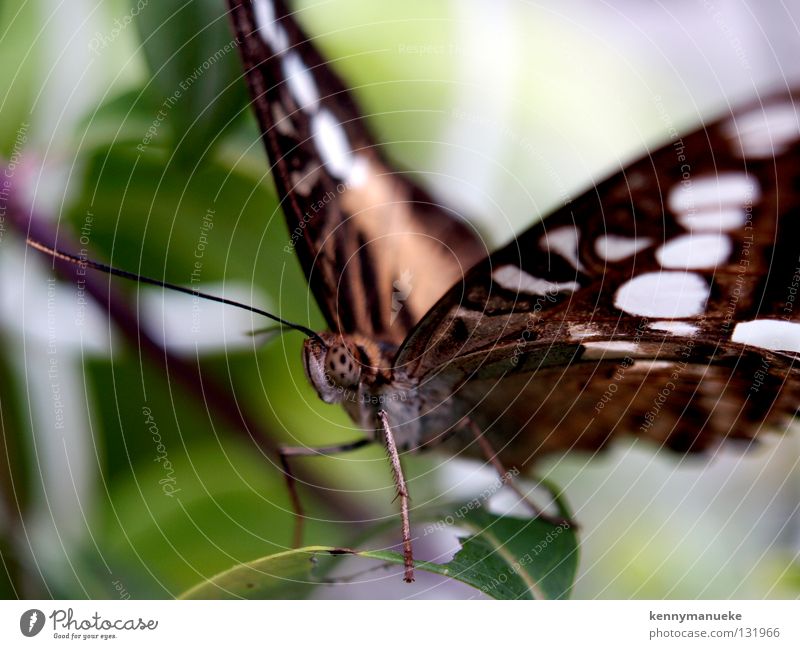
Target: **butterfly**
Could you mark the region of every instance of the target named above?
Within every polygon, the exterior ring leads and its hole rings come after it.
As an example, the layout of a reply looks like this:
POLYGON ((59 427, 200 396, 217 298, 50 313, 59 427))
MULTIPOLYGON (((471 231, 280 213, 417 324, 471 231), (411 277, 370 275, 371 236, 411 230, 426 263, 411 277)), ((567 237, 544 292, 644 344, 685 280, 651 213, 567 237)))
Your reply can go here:
POLYGON ((761 98, 686 136, 679 136, 590 189, 492 253, 474 228, 387 161, 347 88, 281 0, 229 0, 250 94, 290 233, 287 251, 296 253, 329 329, 306 337, 302 355, 307 376, 323 402, 341 404, 366 435, 356 442, 320 449, 287 448, 283 466, 294 455, 340 452, 378 441, 387 447, 401 501, 406 581, 414 579, 407 491, 400 454, 432 448, 480 456, 496 465, 529 468, 546 453, 597 451, 619 436, 633 435, 682 454, 706 451, 726 440, 752 444, 763 431, 778 428, 797 411, 800 379, 795 362, 800 349, 800 119, 795 91, 761 98))

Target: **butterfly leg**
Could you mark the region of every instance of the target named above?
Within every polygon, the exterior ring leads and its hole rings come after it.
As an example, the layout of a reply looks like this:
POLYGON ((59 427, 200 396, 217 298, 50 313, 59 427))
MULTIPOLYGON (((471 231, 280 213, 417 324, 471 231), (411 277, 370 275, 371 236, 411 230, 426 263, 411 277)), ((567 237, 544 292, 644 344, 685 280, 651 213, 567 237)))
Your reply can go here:
POLYGON ((382 410, 377 413, 383 429, 387 451, 390 460, 397 490, 401 505, 402 536, 404 563, 405 568, 404 579, 408 583, 414 582, 414 566, 410 526, 408 488, 403 473, 399 455, 393 434, 390 428, 386 412, 382 410))
POLYGON ((532 511, 536 517, 555 526, 564 525, 571 527, 576 526, 573 522, 562 517, 549 515, 536 505, 519 486, 514 479, 514 475, 506 469, 490 442, 475 422, 468 418, 464 418, 461 424, 468 427, 472 433, 486 458, 499 475, 501 482, 511 488, 514 492, 532 511))
POLYGON ((291 469, 289 458, 294 457, 326 456, 356 450, 374 442, 374 439, 362 438, 351 442, 324 447, 284 446, 279 447, 278 453, 287 487, 295 516, 295 527, 293 537, 293 547, 300 547, 302 542, 305 513, 297 489, 295 477, 291 469))

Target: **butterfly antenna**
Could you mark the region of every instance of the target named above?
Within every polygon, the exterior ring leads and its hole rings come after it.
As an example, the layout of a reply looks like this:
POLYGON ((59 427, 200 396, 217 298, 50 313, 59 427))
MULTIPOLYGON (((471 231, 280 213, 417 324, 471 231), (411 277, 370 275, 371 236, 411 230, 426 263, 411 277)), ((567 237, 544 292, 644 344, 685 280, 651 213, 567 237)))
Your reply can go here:
POLYGON ((267 341, 272 339, 275 336, 282 335, 289 330, 286 326, 279 325, 270 326, 258 329, 246 331, 245 335, 253 338, 260 337, 264 337, 267 341))
POLYGON ((281 334, 285 332, 286 328, 282 325, 275 325, 262 328, 251 330, 245 332, 247 336, 253 337, 265 335, 270 335, 281 334))
POLYGON ((111 266, 80 257, 46 245, 28 237, 25 242, 31 247, 55 258, 80 266, 86 267, 119 277, 180 292, 200 298, 236 307, 268 318, 278 323, 282 326, 296 330, 326 346, 323 340, 316 332, 302 325, 288 321, 280 317, 261 309, 225 298, 205 293, 199 291, 116 268, 111 266))

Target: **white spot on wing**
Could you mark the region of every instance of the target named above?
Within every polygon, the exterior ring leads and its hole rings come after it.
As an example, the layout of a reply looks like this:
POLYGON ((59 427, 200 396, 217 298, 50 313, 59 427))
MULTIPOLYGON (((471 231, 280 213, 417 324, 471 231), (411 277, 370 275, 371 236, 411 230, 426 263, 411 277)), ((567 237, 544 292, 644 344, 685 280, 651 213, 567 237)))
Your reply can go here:
POLYGON ((309 111, 316 110, 319 100, 319 94, 316 82, 311 72, 296 52, 289 52, 282 60, 282 68, 289 89, 299 108, 309 111))
POLYGON ((736 230, 744 226, 746 222, 746 213, 744 209, 740 208, 721 208, 681 214, 677 216, 677 220, 682 227, 694 232, 720 232, 736 230))
POLYGON ((649 238, 632 238, 615 235, 606 235, 598 238, 595 242, 595 250, 598 256, 608 261, 614 262, 623 260, 648 247, 653 241, 649 238))
POLYGON ((624 358, 637 352, 637 346, 635 343, 628 341, 597 341, 583 343, 585 351, 581 357, 582 360, 598 360, 605 359, 624 358))
POLYGON ((348 186, 352 188, 365 187, 369 178, 370 170, 369 160, 364 156, 357 153, 353 159, 353 163, 349 172, 345 180, 348 186))
POLYGON ((272 0, 254 0, 253 5, 254 15, 259 34, 266 44, 269 46, 277 53, 281 52, 289 46, 288 37, 286 33, 277 21, 272 0))
POLYGON ((800 352, 800 323, 778 320, 763 319, 746 322, 741 322, 737 324, 731 337, 731 341, 770 350, 800 352))
POLYGON ((792 143, 800 139, 800 123, 796 109, 791 103, 772 104, 762 108, 758 108, 728 121, 723 128, 727 136, 734 141, 734 152, 747 157, 768 158, 786 151, 792 143))
POLYGON ((675 363, 671 361, 653 360, 636 360, 631 364, 630 369, 633 371, 638 371, 647 372, 665 369, 672 369, 675 365, 675 363))
POLYGON ((556 253, 568 261, 576 270, 583 271, 578 255, 579 232, 574 226, 563 226, 549 231, 541 238, 540 243, 542 249, 556 253))
POLYGON ((514 292, 540 296, 553 295, 562 291, 573 292, 579 289, 580 285, 576 282, 567 282, 559 283, 532 276, 514 265, 505 265, 498 268, 492 273, 492 277, 501 287, 514 292))
POLYGON ((686 322, 674 321, 666 321, 656 321, 649 324, 650 328, 657 331, 662 331, 676 335, 683 336, 693 336, 700 330, 697 326, 686 322))
POLYGON ((355 155, 351 149, 344 129, 327 109, 322 109, 311 118, 312 137, 326 167, 330 173, 347 183, 356 186, 362 183, 367 177, 367 160, 362 156, 355 155))
POLYGON ((732 244, 728 236, 717 234, 689 234, 676 237, 659 247, 656 253, 656 258, 662 267, 673 269, 690 269, 713 268, 727 261, 732 251, 732 244))
POLYGON ((590 337, 595 336, 600 334, 600 328, 596 325, 588 323, 584 324, 569 325, 569 337, 576 340, 581 340, 590 337))
POLYGON ((696 210, 718 209, 723 206, 744 206, 753 204, 760 196, 759 186, 755 178, 741 172, 728 172, 715 175, 698 176, 673 187, 668 196, 668 205, 672 212, 678 214, 687 212, 692 213, 696 210))
POLYGON ((642 274, 628 281, 619 288, 615 296, 614 303, 617 308, 631 314, 645 317, 668 318, 681 318, 697 316, 703 313, 710 291, 708 283, 697 273, 674 271, 662 271, 642 274))

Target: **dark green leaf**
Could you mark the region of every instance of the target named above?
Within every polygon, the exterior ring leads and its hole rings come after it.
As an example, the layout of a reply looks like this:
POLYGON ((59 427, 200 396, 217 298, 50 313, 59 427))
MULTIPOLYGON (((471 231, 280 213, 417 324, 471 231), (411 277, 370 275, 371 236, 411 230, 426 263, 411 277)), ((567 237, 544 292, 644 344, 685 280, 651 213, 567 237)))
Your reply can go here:
MULTIPOLYGON (((95 152, 88 161, 84 183, 69 212, 74 231, 86 235, 91 256, 110 261, 119 267, 187 285, 192 277, 202 283, 234 279, 255 283, 272 295, 296 295, 305 284, 296 257, 283 251, 289 237, 273 193, 264 185, 259 186, 250 175, 244 175, 221 164, 209 161, 193 172, 167 158, 164 150, 152 149, 142 156, 132 144, 119 144, 95 152)), ((288 311, 281 314, 290 318, 294 315, 288 311)))
MULTIPOLYGON (((182 160, 197 160, 246 105, 246 93, 242 82, 238 47, 228 21, 225 3, 218 0, 160 0, 148 4, 146 8, 138 13, 136 22, 141 38, 145 55, 152 73, 151 88, 156 110, 152 117, 153 133, 144 144, 164 143, 164 126, 170 131, 175 143, 179 143, 178 153, 182 160)), ((134 5, 139 1, 131 0, 134 5)))
POLYGON ((8 361, 11 356, 4 343, 0 345, 0 518, 5 522, 0 528, 0 598, 5 599, 41 595, 40 591, 30 590, 36 580, 26 577, 21 554, 26 553, 25 559, 30 559, 23 544, 14 542, 14 534, 22 535, 22 520, 27 511, 30 498, 30 467, 28 450, 30 435, 21 412, 22 401, 17 379, 8 361))
POLYGON ((5 505, 5 513, 11 521, 22 515, 29 501, 29 478, 28 448, 30 436, 29 431, 21 412, 22 392, 12 368, 8 361, 11 355, 4 341, 0 346, 0 495, 5 505))
POLYGON ((496 516, 480 510, 470 513, 466 518, 465 525, 473 532, 471 536, 461 539, 462 548, 447 566, 449 575, 476 587, 495 599, 561 599, 569 596, 577 569, 577 541, 573 530, 566 524, 554 526, 539 519, 522 519, 496 516))
MULTIPOLYGON (((578 558, 577 541, 573 528, 566 523, 553 525, 540 519, 523 519, 507 516, 496 516, 480 509, 471 511, 460 519, 458 525, 471 531, 472 535, 458 539, 462 546, 448 564, 419 562, 417 568, 459 580, 496 599, 563 599, 569 596, 577 569, 578 558)), ((402 556, 395 552, 361 552, 360 555, 402 565, 402 556)))

